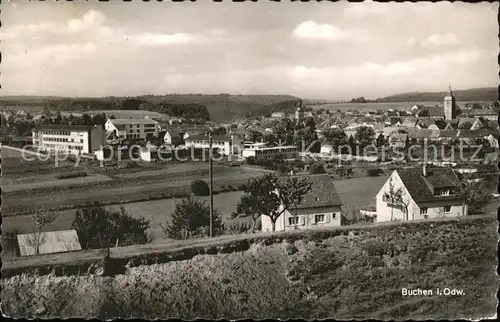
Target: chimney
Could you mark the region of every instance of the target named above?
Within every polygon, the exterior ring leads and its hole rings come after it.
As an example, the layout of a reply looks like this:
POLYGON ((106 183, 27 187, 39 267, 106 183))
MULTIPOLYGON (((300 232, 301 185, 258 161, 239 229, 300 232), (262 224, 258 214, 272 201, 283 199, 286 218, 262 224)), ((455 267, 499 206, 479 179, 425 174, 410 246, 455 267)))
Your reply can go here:
POLYGON ((426 177, 427 175, 427 165, 424 161, 423 166, 423 176, 426 177))

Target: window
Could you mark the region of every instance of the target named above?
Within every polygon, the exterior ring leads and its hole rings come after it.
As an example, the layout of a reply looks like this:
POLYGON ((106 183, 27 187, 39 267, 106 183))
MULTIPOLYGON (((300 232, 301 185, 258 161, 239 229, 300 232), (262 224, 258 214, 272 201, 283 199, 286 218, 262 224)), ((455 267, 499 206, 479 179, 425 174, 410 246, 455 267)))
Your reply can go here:
POLYGON ((298 217, 291 217, 287 218, 289 219, 289 225, 298 225, 299 219, 298 217))
POLYGON ((451 206, 444 206, 444 212, 446 213, 450 213, 451 211, 451 206))
POLYGON ((315 223, 321 223, 325 221, 325 215, 321 214, 319 215, 315 215, 315 223))
POLYGON ((444 189, 440 191, 440 195, 443 196, 449 195, 449 189, 444 189))
POLYGON ((428 210, 428 209, 427 207, 424 207, 420 208, 420 214, 422 215, 426 215, 428 210))
POLYGON ((83 139, 80 139, 80 143, 83 143, 83 139))

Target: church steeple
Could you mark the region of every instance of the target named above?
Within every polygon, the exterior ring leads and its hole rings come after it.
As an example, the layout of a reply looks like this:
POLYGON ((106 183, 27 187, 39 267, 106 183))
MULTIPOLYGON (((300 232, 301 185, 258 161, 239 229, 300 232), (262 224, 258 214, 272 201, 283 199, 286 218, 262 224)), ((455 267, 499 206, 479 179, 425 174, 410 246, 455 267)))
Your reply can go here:
POLYGON ((449 81, 449 89, 444 99, 444 110, 445 120, 449 121, 455 119, 457 113, 456 108, 455 98, 454 98, 451 87, 451 83, 449 81))

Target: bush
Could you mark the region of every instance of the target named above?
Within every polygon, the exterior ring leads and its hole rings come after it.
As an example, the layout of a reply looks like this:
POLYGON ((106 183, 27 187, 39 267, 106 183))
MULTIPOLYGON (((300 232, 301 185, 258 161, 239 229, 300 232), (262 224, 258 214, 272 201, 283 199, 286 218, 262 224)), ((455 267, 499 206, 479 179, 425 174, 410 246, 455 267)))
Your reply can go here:
POLYGON ((239 190, 243 190, 242 191, 246 190, 247 186, 246 184, 242 184, 239 186, 239 190))
POLYGON ((373 169, 368 169, 367 171, 367 175, 371 177, 373 177, 381 175, 384 172, 381 169, 377 168, 371 168, 373 169))
POLYGON ((20 256, 19 245, 18 246, 17 235, 20 233, 16 230, 11 230, 13 231, 7 231, 3 233, 2 239, 2 243, 4 248, 6 252, 11 252, 11 255, 16 256, 20 256))
POLYGON ((246 159, 246 163, 249 165, 254 165, 256 164, 256 160, 255 157, 251 156, 247 158, 246 159))
MULTIPOLYGON (((210 209, 204 200, 199 200, 190 196, 177 203, 171 222, 161 226, 166 236, 173 239, 184 239, 200 237, 204 237, 209 235, 210 219, 210 209)), ((224 225, 218 212, 214 211, 212 221, 214 235, 220 235, 224 230, 224 225)))
POLYGON ((323 165, 324 164, 319 163, 315 163, 311 165, 308 170, 310 174, 322 174, 326 173, 326 171, 323 165))
POLYGON ((196 196, 206 196, 210 195, 210 189, 208 185, 205 181, 201 180, 196 180, 191 183, 191 189, 192 193, 196 196))
POLYGON ((58 179, 67 179, 71 178, 84 177, 88 176, 87 172, 83 171, 80 172, 76 172, 61 174, 55 177, 58 179))

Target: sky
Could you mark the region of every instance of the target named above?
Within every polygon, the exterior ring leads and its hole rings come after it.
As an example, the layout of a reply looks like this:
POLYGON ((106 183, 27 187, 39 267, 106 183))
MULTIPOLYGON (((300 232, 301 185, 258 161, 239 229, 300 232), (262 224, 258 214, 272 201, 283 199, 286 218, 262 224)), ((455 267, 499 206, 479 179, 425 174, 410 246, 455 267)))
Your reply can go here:
POLYGON ((354 97, 376 98, 398 93, 422 91, 446 91, 450 82, 454 90, 498 85, 498 69, 497 56, 499 51, 497 3, 393 3, 301 2, 216 3, 205 1, 176 3, 166 2, 98 3, 94 1, 73 3, 49 1, 43 2, 12 1, 2 3, 2 23, 0 37, 2 54, 1 71, 2 95, 46 95, 94 97, 101 96, 131 96, 149 94, 161 95, 174 93, 289 94, 303 98, 345 100, 354 97))

